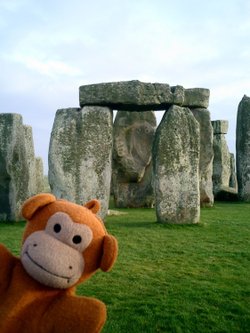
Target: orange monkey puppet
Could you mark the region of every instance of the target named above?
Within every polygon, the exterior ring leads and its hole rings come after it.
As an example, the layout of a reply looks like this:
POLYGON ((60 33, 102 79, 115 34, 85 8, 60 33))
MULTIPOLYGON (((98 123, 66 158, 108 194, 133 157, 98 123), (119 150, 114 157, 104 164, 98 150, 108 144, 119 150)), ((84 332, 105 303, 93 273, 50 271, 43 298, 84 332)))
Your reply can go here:
POLYGON ((106 306, 99 300, 87 297, 79 297, 75 295, 75 289, 78 284, 84 281, 96 272, 99 268, 105 272, 110 270, 116 260, 118 248, 116 239, 107 233, 103 223, 96 215, 100 208, 98 200, 92 200, 82 206, 63 200, 58 200, 51 194, 42 193, 30 198, 24 204, 22 208, 22 215, 28 222, 24 233, 20 260, 12 255, 4 246, 0 244, 0 333, 72 333, 76 332, 95 333, 100 332, 106 320, 106 306))

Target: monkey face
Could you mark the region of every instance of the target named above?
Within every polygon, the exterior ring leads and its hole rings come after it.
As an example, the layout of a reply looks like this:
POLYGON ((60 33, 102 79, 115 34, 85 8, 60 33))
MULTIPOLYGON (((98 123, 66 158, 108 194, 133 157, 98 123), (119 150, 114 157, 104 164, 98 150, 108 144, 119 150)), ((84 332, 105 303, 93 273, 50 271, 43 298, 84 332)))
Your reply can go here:
POLYGON ((62 289, 71 287, 79 280, 83 273, 85 265, 83 255, 84 250, 89 246, 93 238, 92 231, 88 225, 75 223, 68 214, 61 212, 57 212, 49 218, 44 230, 37 231, 29 235, 26 239, 22 247, 21 258, 22 264, 29 275, 39 282, 53 288, 60 288, 62 289))
POLYGON ((100 202, 94 199, 89 201, 83 206, 78 205, 62 199, 57 200, 55 196, 49 193, 42 193, 34 196, 25 201, 22 207, 22 215, 28 222, 25 229, 23 237, 23 244, 21 254, 21 261, 25 270, 29 275, 42 284, 54 288, 59 288, 63 289, 74 287, 87 279, 99 269, 105 272, 109 271, 112 267, 117 257, 118 249, 117 240, 113 236, 108 234, 103 222, 96 215, 100 208, 100 202))

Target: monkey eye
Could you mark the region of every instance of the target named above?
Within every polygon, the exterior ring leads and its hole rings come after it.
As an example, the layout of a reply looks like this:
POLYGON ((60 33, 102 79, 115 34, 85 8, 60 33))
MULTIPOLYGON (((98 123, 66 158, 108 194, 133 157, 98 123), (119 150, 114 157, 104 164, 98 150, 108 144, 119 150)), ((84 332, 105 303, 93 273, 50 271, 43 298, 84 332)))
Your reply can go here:
POLYGON ((53 228, 55 233, 59 233, 61 230, 61 225, 57 223, 56 223, 53 228))
POLYGON ((80 252, 84 251, 88 247, 91 242, 93 238, 93 234, 91 228, 84 224, 78 223, 73 221, 70 216, 63 212, 57 212, 49 217, 45 230, 46 233, 60 241, 70 246, 80 252))
POLYGON ((82 239, 83 238, 79 235, 75 235, 72 240, 74 244, 78 244, 81 243, 82 239))

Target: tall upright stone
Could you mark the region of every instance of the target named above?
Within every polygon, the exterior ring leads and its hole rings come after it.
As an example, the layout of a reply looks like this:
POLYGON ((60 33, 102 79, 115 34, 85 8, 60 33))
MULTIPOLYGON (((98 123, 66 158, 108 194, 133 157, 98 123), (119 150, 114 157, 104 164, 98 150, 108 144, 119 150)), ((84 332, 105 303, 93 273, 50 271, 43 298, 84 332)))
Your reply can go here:
POLYGON ((190 109, 194 115, 200 126, 200 157, 199 166, 200 188, 200 202, 201 206, 212 207, 214 202, 213 187, 212 177, 213 169, 213 160, 214 156, 213 147, 213 128, 211 124, 210 113, 207 109, 201 108, 190 109))
POLYGON ((200 137, 199 124, 196 120, 190 109, 173 105, 169 108, 164 115, 162 120, 156 131, 153 149, 153 164, 155 180, 156 210, 157 218, 159 222, 172 223, 199 223, 200 211, 199 176, 200 144, 200 137))
POLYGON ((100 200, 102 208, 100 214, 103 219, 107 213, 109 200, 111 175, 112 143, 113 117, 112 112, 109 108, 103 107, 85 107, 81 109, 75 108, 61 109, 57 111, 55 118, 50 140, 49 155, 49 181, 52 193, 59 198, 64 198, 77 203, 81 204, 95 198, 100 200))
POLYGON ((28 166, 29 181, 28 186, 28 197, 30 197, 41 192, 44 192, 45 188, 44 183, 43 166, 43 162, 41 157, 37 157, 35 156, 35 152, 32 127, 27 125, 24 125, 25 145, 26 154, 27 158, 28 166))
POLYGON ((152 182, 152 147, 156 125, 156 118, 153 111, 136 112, 118 111, 114 122, 113 141, 114 141, 113 150, 112 184, 113 188, 114 199, 116 207, 152 207, 154 203, 154 192, 152 182))
POLYGON ((234 188, 238 193, 238 186, 236 170, 236 162, 235 157, 233 153, 230 153, 230 168, 231 170, 229 182, 229 187, 234 188))
POLYGON ((217 194, 220 192, 221 188, 229 187, 229 183, 231 174, 231 158, 230 154, 226 140, 225 134, 227 133, 228 129, 228 121, 224 120, 217 120, 212 122, 214 136, 213 141, 214 156, 213 165, 213 190, 216 199, 217 194))
POLYGON ((35 174, 36 180, 36 189, 37 193, 45 192, 46 189, 44 176, 43 161, 41 157, 36 157, 35 161, 36 175, 35 174))
POLYGON ((245 202, 250 202, 250 97, 244 95, 244 96, 239 104, 238 108, 237 117, 236 140, 236 157, 237 175, 239 196, 240 200, 247 201, 245 202))
POLYGON ((24 125, 25 143, 25 147, 28 165, 29 180, 30 180, 28 185, 28 196, 30 197, 38 193, 37 191, 36 172, 36 162, 34 146, 33 137, 32 127, 27 125, 24 125))
POLYGON ((23 126, 22 116, 18 114, 2 113, 0 116, 0 221, 18 221, 21 217, 20 212, 21 206, 25 200, 29 197, 30 191, 30 178, 29 169, 30 163, 29 158, 29 154, 27 154, 27 148, 26 127, 23 126))

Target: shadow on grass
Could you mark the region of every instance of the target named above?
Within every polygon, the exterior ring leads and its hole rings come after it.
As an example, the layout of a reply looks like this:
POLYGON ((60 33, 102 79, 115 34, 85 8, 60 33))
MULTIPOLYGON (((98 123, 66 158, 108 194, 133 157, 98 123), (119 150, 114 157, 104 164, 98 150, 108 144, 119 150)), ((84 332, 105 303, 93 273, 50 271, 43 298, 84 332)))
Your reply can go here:
MULTIPOLYGON (((165 223, 161 223, 156 221, 152 222, 133 222, 130 221, 126 222, 119 222, 116 224, 120 226, 118 227, 133 228, 156 228, 175 229, 180 229, 193 228, 197 228, 204 227, 204 223, 197 223, 195 224, 191 223, 185 224, 165 223)), ((107 224, 112 223, 112 221, 108 221, 107 224)))
POLYGON ((155 222, 118 222, 119 226, 129 228, 146 228, 150 227, 151 228, 157 225, 159 223, 155 222))

